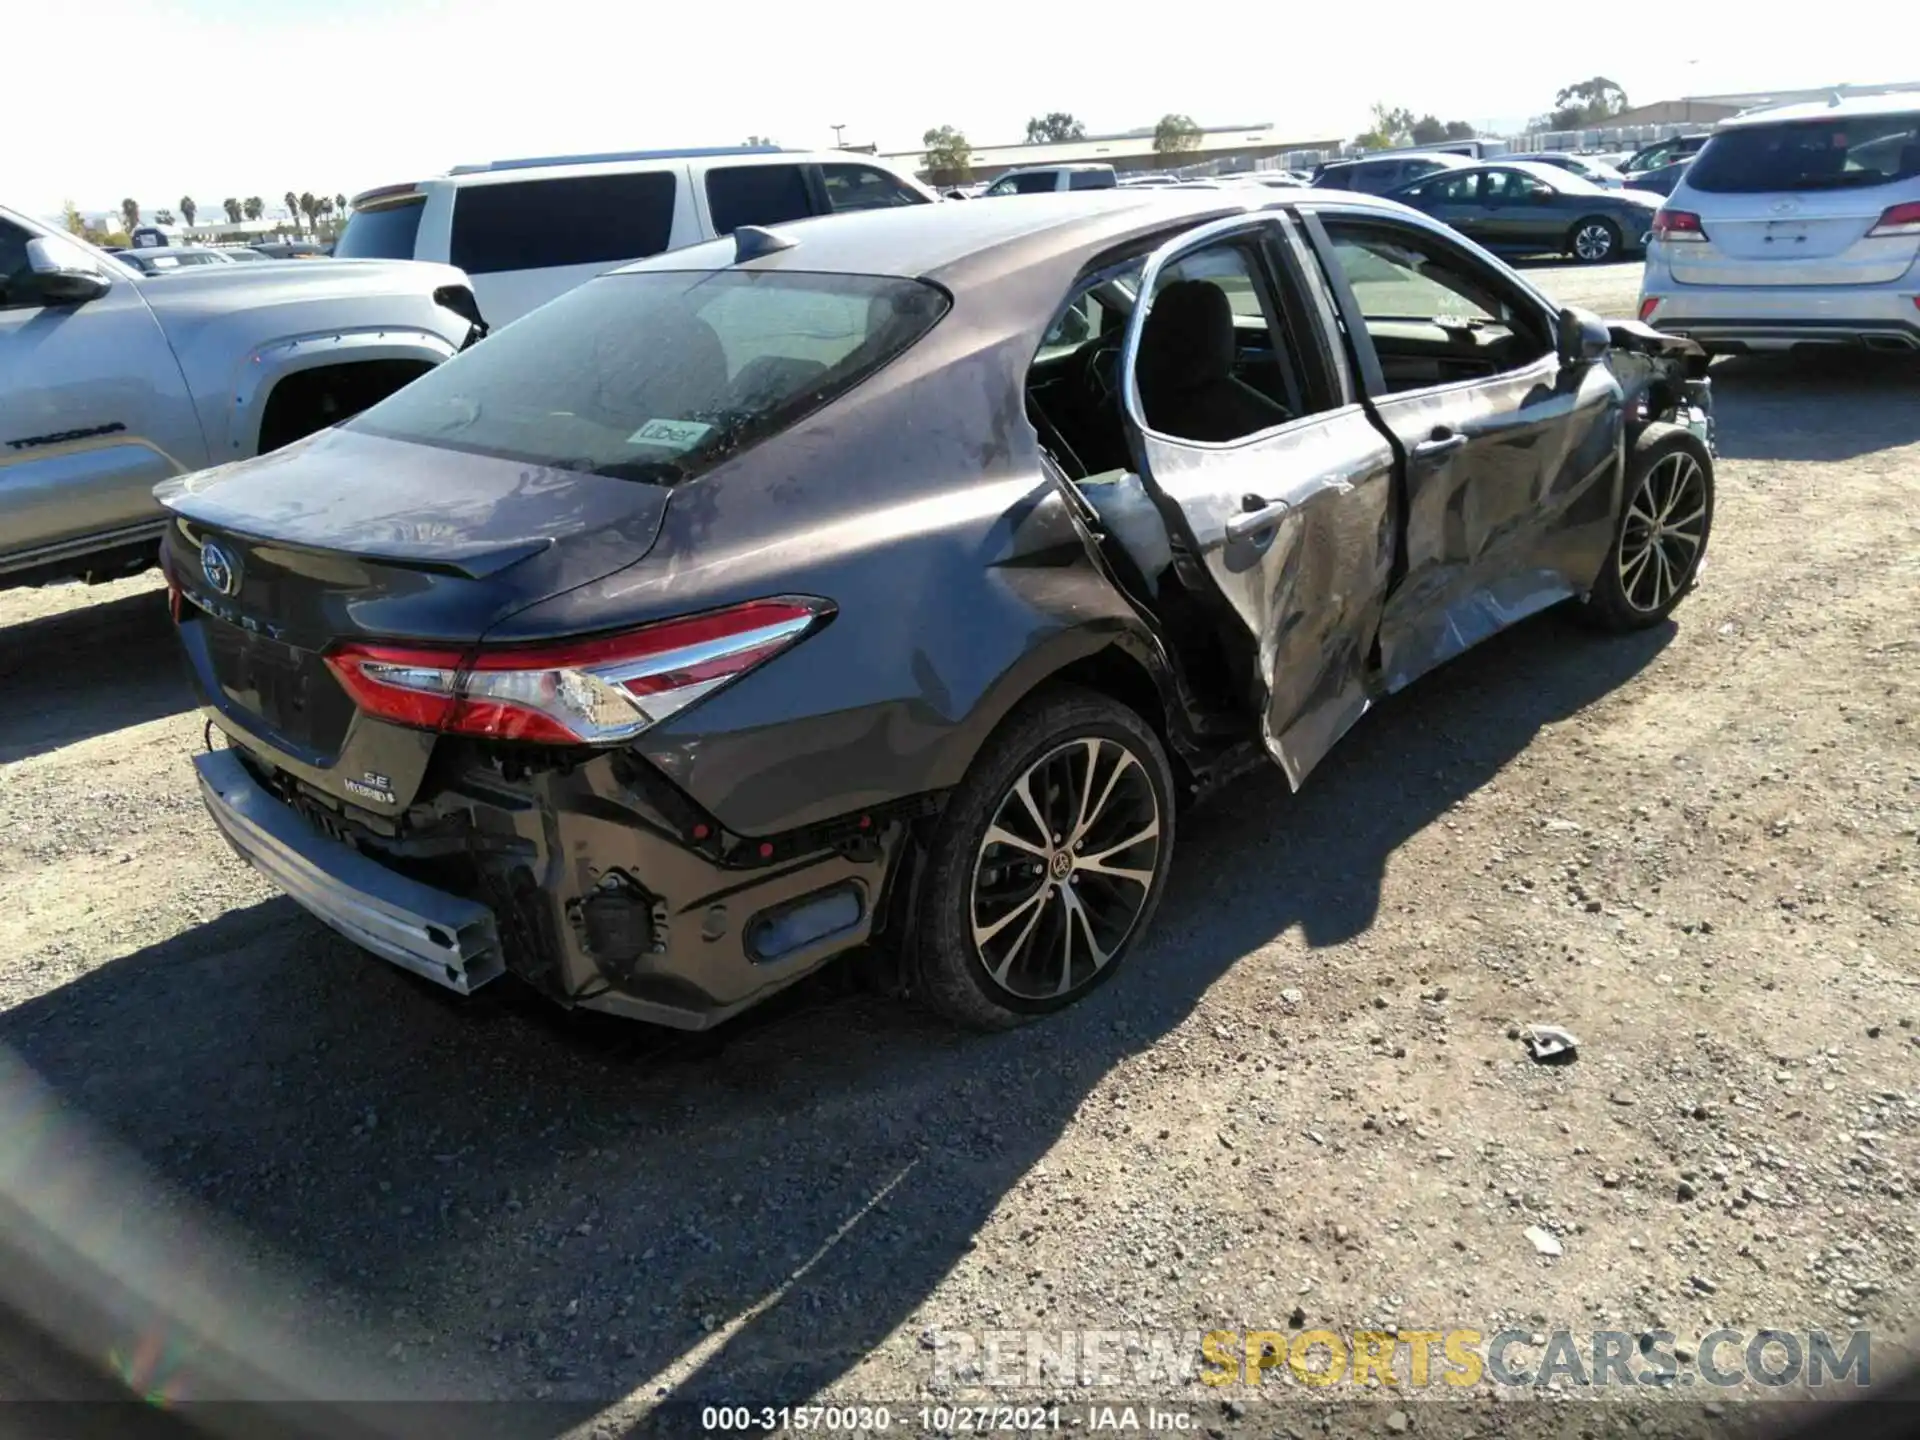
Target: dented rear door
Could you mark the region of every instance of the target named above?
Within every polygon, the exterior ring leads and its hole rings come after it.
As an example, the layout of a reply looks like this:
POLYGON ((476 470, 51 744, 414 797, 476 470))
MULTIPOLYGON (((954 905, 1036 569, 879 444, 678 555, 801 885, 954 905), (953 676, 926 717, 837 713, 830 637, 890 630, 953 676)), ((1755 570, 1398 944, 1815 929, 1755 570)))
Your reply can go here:
POLYGON ((1364 413, 1330 338, 1331 316, 1308 300, 1295 284, 1298 241, 1287 218, 1268 213, 1212 222, 1164 246, 1148 260, 1123 351, 1123 394, 1130 441, 1144 477, 1197 581, 1217 592, 1255 641, 1257 673, 1247 678, 1264 710, 1265 743, 1296 786, 1369 705, 1368 666, 1394 556, 1393 456, 1389 444, 1364 413), (1264 318, 1274 350, 1292 365, 1304 391, 1296 418, 1228 442, 1199 442, 1154 430, 1145 413, 1136 372, 1145 322, 1162 279, 1211 247, 1235 248, 1252 259, 1252 279, 1264 296, 1235 298, 1243 330, 1255 330, 1264 318))

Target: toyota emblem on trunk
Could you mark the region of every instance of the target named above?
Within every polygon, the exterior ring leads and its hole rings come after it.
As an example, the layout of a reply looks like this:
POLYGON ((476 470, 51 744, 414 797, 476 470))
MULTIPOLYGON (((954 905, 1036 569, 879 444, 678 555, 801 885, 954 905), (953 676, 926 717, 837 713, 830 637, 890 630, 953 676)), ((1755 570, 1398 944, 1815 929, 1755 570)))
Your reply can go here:
POLYGON ((237 562, 215 543, 207 542, 201 549, 201 568, 208 585, 221 595, 230 596, 237 594, 239 587, 239 571, 237 562))

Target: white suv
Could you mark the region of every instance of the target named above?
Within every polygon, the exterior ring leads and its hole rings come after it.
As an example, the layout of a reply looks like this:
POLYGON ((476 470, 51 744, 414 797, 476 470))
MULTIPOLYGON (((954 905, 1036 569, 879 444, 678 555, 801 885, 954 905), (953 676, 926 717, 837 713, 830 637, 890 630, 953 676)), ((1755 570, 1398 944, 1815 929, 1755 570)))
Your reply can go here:
POLYGON ((937 201, 929 188, 856 152, 794 152, 766 146, 506 160, 456 167, 441 177, 365 191, 352 201, 351 216, 333 252, 339 258, 413 259, 456 264, 466 271, 488 323, 503 325, 613 266, 728 234, 742 225, 767 226, 817 215, 937 201))
POLYGON ((1908 352, 1920 350, 1920 96, 1909 92, 1782 107, 1723 121, 1655 217, 1643 282, 1640 317, 1660 330, 1688 336, 1716 350, 1783 349, 1806 343, 1843 343, 1908 352))

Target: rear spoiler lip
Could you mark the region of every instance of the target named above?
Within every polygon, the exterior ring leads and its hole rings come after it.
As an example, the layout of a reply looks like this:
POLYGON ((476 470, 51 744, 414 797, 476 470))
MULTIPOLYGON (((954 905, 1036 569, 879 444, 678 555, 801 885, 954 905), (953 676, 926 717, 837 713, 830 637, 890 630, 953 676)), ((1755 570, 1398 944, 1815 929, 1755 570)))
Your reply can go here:
POLYGON ((349 199, 349 209, 359 209, 382 203, 401 202, 415 198, 424 198, 425 191, 421 190, 418 182, 405 182, 371 188, 355 195, 349 199))

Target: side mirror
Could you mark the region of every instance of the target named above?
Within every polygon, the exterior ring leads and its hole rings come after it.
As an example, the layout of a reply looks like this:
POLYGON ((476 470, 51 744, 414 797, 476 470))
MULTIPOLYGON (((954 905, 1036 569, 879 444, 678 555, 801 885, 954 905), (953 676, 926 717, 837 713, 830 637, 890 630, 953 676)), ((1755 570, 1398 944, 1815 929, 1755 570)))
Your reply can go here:
POLYGON ((55 305, 80 304, 99 298, 107 293, 112 283, 107 274, 78 251, 58 248, 43 237, 28 240, 26 251, 29 271, 35 276, 40 294, 46 303, 55 305))
POLYGON ((1603 358, 1612 347, 1611 335, 1605 322, 1591 312, 1574 306, 1559 311, 1557 331, 1557 350, 1562 363, 1569 365, 1590 364, 1603 358))

